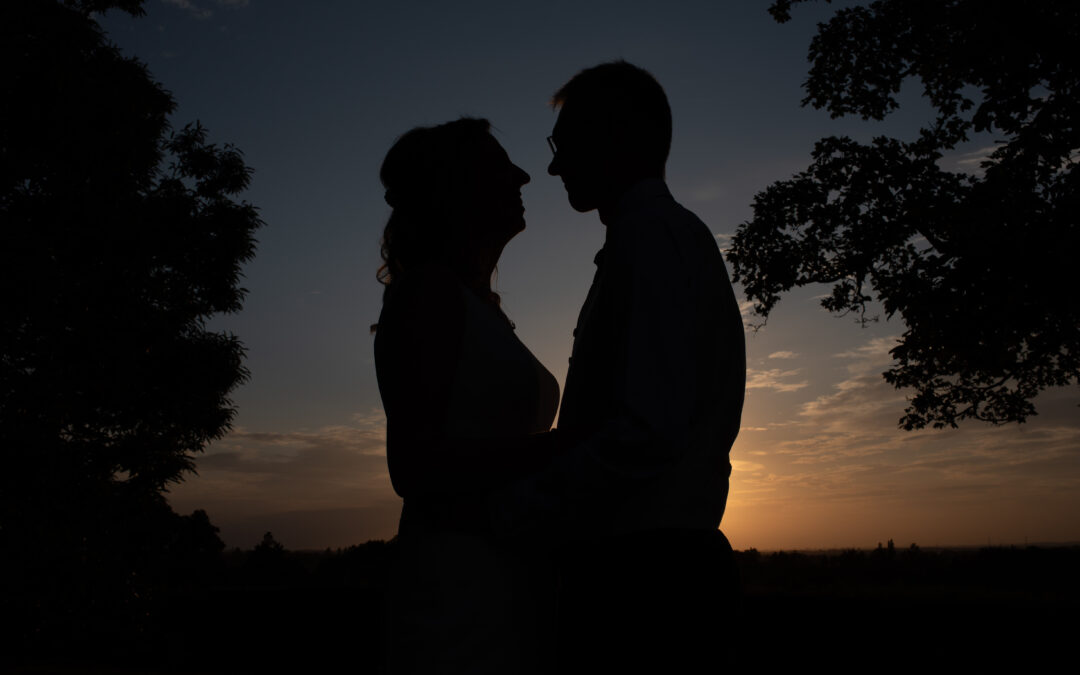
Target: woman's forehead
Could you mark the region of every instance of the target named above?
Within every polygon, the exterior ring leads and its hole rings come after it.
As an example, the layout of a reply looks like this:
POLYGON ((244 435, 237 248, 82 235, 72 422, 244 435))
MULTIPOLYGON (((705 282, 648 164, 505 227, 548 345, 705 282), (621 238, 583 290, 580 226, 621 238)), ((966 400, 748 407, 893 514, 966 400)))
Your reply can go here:
POLYGON ((474 149, 474 157, 480 160, 505 161, 509 161, 508 154, 495 137, 490 134, 485 134, 483 138, 479 140, 474 149))

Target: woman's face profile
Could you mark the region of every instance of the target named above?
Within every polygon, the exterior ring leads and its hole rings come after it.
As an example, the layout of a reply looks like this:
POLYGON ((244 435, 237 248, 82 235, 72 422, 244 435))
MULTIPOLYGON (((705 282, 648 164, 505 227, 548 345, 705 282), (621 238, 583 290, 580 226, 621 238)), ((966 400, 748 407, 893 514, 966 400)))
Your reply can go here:
POLYGON ((523 201, 521 195, 521 187, 530 181, 529 175, 511 161, 507 153, 493 136, 486 134, 480 141, 472 158, 473 166, 471 205, 477 237, 501 246, 525 228, 523 201))

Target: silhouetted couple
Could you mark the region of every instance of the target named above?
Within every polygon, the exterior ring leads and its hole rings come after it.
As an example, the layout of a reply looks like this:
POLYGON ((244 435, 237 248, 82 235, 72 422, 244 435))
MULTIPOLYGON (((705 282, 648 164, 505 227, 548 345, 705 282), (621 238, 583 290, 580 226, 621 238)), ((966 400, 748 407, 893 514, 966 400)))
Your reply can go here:
POLYGON ((728 454, 739 428, 745 381, 744 337, 737 303, 714 237, 698 218, 675 202, 662 179, 671 139, 671 113, 664 91, 650 74, 621 60, 581 71, 554 95, 560 113, 549 141, 554 156, 547 172, 562 179, 571 206, 580 213, 597 209, 607 232, 593 281, 579 315, 557 430, 550 429, 559 405, 559 384, 518 339, 489 282, 505 244, 525 227, 521 188, 530 177, 512 162, 481 119, 465 119, 405 133, 390 150, 380 172, 392 213, 384 231, 380 276, 386 290, 375 343, 376 368, 388 423, 387 454, 392 485, 405 500, 398 536, 400 553, 389 593, 388 664, 391 673, 694 672, 710 672, 724 666, 731 647, 728 628, 737 607, 737 584, 730 547, 718 528, 725 508, 730 470, 728 454))

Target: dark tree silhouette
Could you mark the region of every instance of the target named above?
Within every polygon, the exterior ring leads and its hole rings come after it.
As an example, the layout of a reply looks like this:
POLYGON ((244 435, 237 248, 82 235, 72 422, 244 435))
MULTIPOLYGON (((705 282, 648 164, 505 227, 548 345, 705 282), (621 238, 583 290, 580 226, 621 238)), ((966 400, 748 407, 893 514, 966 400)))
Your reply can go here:
MULTIPOLYGON (((1021 422, 1036 412, 1032 400, 1044 388, 1080 382, 1080 301, 1075 290, 1075 256, 1080 247, 1078 224, 1080 123, 1080 4, 1069 0, 1040 0, 1022 5, 964 0, 883 0, 840 10, 820 27, 809 48, 810 71, 803 104, 826 109, 835 117, 852 114, 878 121, 899 106, 896 97, 903 82, 918 79, 937 116, 910 141, 878 136, 867 145, 845 137, 826 137, 815 144, 810 167, 789 180, 777 182, 754 197, 754 218, 737 228, 729 258, 759 316, 766 317, 786 290, 812 283, 832 284, 832 294, 821 302, 831 312, 856 314, 866 322, 868 302, 879 300, 887 316, 899 315, 907 327, 884 379, 896 387, 915 389, 900 423, 905 429, 952 426, 967 418, 996 423, 1021 422), (973 132, 990 132, 997 142, 976 175, 944 171, 938 162, 973 132)), ((780 0, 769 11, 783 24, 796 0, 780 0)))
MULTIPOLYGON (((0 216, 3 228, 0 270, 5 313, 0 335, 0 442, 3 453, 0 505, 0 546, 34 574, 62 576, 73 566, 108 569, 126 588, 157 538, 142 536, 158 527, 180 527, 161 493, 194 467, 192 456, 226 431, 234 413, 227 395, 245 376, 242 346, 235 336, 207 331, 205 321, 214 314, 241 308, 240 267, 254 252, 253 232, 261 223, 253 206, 234 197, 248 185, 250 173, 235 147, 208 145, 205 130, 197 123, 172 133, 168 119, 176 104, 139 61, 124 57, 108 41, 90 13, 114 7, 140 15, 142 2, 17 0, 0 5, 0 51, 4 68, 0 96, 0 216)), ((94 581, 108 589, 104 570, 94 581)))

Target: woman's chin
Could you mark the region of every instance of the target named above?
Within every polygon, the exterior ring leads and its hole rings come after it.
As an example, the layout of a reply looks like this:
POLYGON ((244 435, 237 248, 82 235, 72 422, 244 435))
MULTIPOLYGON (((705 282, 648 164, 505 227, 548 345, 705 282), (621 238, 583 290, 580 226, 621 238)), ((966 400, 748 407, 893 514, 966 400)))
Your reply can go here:
POLYGON ((520 233, 526 229, 526 221, 523 213, 511 220, 508 220, 508 224, 506 230, 510 238, 520 233))

